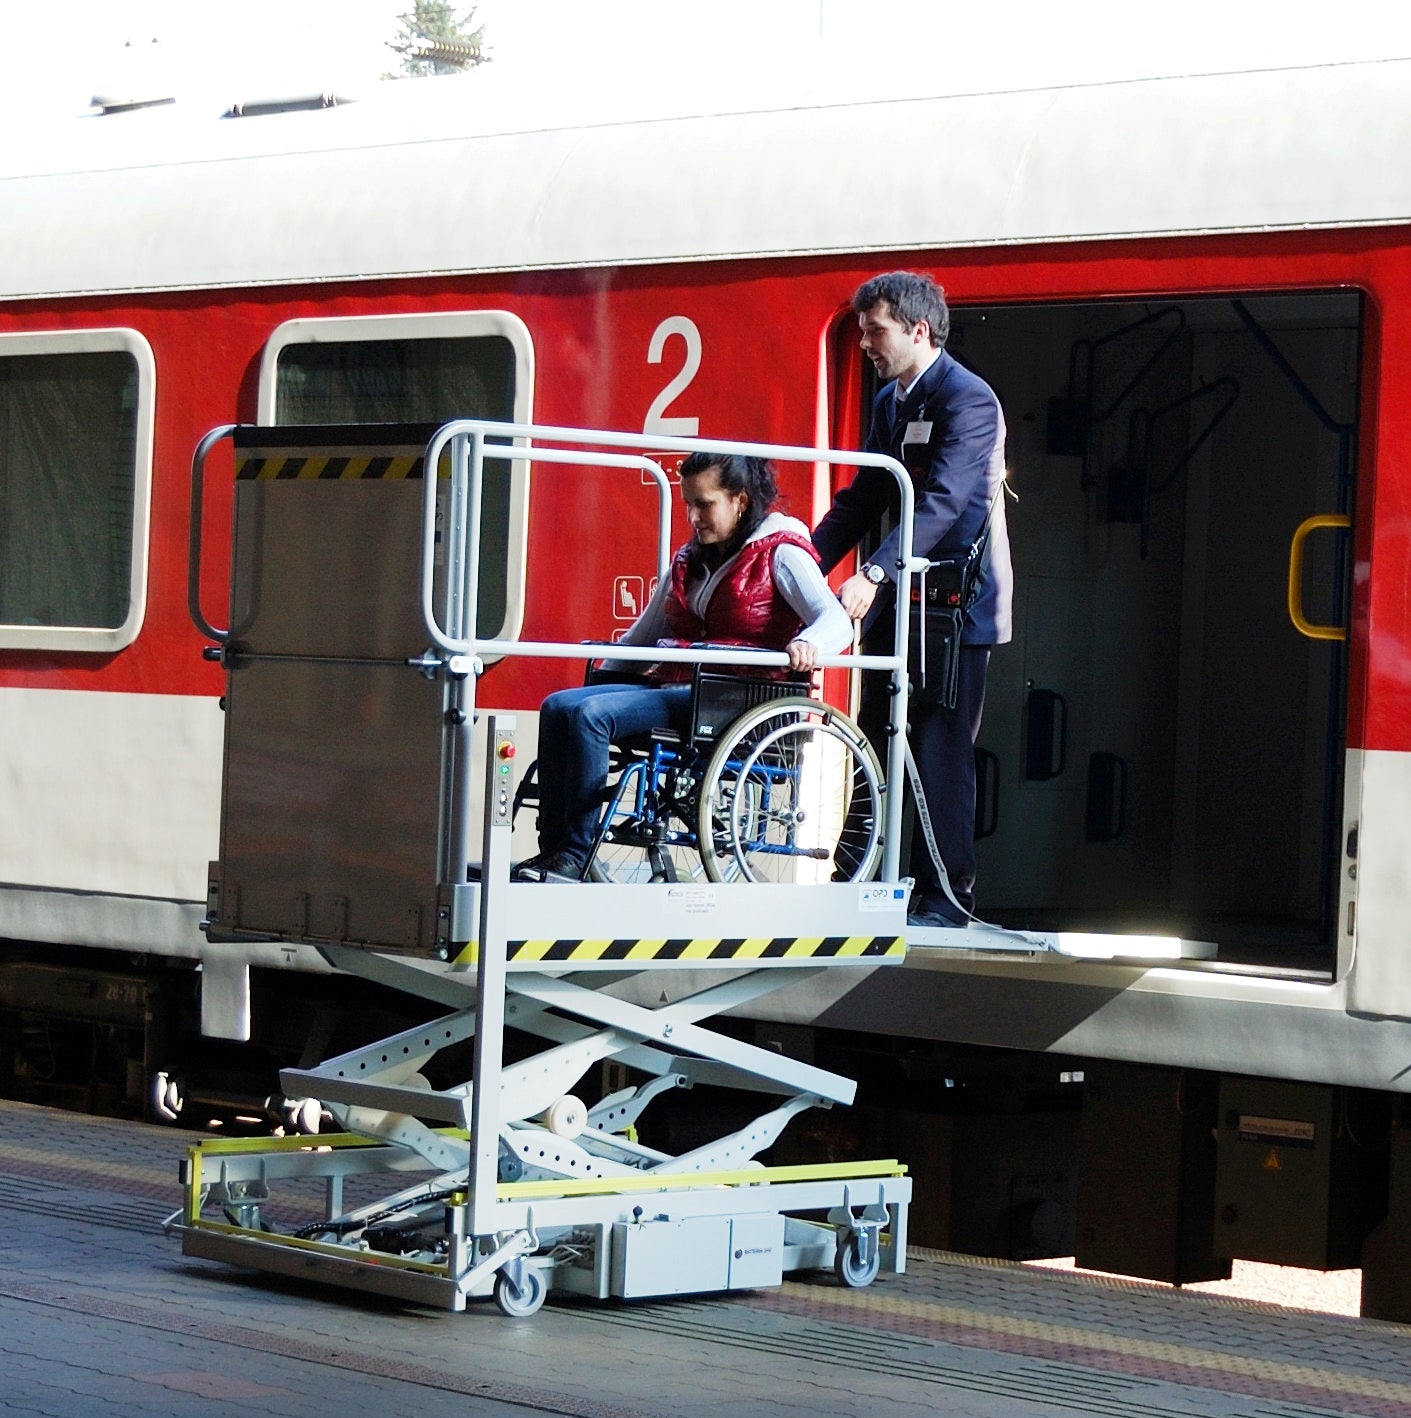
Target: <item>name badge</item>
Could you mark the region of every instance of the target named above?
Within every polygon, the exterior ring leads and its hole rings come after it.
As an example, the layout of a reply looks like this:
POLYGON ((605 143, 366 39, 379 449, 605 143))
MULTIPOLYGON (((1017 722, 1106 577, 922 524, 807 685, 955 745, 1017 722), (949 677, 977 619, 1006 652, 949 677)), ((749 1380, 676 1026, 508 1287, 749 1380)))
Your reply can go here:
POLYGON ((929 444, 932 434, 932 422, 928 420, 915 420, 907 423, 902 442, 903 446, 914 444, 929 444))

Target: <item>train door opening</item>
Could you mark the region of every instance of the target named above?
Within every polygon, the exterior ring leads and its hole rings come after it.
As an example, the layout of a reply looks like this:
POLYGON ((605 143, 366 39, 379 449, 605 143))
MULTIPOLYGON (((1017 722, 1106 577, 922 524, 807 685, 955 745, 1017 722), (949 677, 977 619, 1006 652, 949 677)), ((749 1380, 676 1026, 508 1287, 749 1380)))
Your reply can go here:
MULTIPOLYGON (((992 383, 1007 414, 1010 481, 1019 498, 1009 517, 1016 571, 1015 640, 994 654, 980 748, 981 801, 977 813, 980 915, 1003 925, 1173 934, 1217 943, 1220 961, 1322 973, 1334 970, 1344 799, 1346 638, 1351 558, 1350 533, 1333 525, 1306 534, 1298 599, 1307 622, 1338 629, 1315 639, 1290 620, 1290 551, 1298 529, 1313 515, 1349 518, 1353 502, 1362 310, 1357 292, 953 309, 949 351, 992 383)), ((867 380, 850 373, 839 396, 868 418, 867 380)), ((855 329, 842 325, 839 364, 857 369, 855 329)))

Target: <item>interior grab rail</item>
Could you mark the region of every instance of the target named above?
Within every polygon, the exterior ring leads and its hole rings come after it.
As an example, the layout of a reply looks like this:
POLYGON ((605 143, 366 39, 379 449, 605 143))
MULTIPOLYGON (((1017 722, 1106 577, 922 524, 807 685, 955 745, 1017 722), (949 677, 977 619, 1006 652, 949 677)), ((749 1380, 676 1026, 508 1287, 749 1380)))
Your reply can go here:
POLYGON ((1303 613, 1302 594, 1304 550, 1308 536, 1316 530, 1325 529, 1348 530, 1351 525, 1350 517, 1343 514, 1318 514, 1305 519, 1295 531, 1290 545, 1288 583, 1288 612, 1295 629, 1307 638, 1318 640, 1345 641, 1348 633, 1346 626, 1323 624, 1309 621, 1303 613))

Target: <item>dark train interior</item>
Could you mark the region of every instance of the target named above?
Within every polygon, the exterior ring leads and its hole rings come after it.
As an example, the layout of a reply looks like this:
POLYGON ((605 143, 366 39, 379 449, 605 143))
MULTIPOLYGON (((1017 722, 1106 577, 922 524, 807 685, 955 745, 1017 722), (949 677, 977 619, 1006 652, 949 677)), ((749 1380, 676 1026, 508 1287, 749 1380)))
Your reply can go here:
MULTIPOLYGON (((1316 514, 1351 514, 1355 487, 1362 298, 1345 292, 955 308, 949 350, 994 386, 1006 411, 1016 592, 1014 641, 994 654, 979 752, 979 914, 1002 925, 1161 934, 1216 943, 1220 962, 1321 973, 1334 970, 1344 826, 1346 640, 1309 638, 1293 626, 1287 605, 1291 541, 1303 521, 1316 514)), ((1302 614, 1314 625, 1346 626, 1351 559, 1349 533, 1320 527, 1303 543, 1302 614)))

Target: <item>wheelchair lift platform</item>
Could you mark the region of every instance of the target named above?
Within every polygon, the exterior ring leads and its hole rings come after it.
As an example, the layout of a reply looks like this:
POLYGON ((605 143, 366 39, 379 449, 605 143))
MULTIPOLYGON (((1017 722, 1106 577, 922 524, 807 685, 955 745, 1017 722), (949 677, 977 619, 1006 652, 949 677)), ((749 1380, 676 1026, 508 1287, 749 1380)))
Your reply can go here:
MULTIPOLYGON (((318 1101, 342 1131, 330 1136, 205 1141, 189 1149, 178 1231, 184 1254, 458 1310, 487 1295, 509 1316, 532 1315, 550 1291, 630 1298, 777 1285, 788 1270, 829 1266, 850 1287, 904 1268, 911 1181, 896 1160, 767 1167, 758 1160, 799 1113, 853 1102, 853 1081, 709 1027, 709 1020, 820 970, 888 968, 904 961, 907 886, 894 880, 831 882, 835 861, 812 840, 794 843, 809 804, 773 814, 770 793, 802 782, 800 762, 826 762, 842 740, 826 707, 807 700, 757 711, 759 737, 714 774, 718 818, 701 811, 718 864, 686 879, 549 885, 511 880, 512 797, 519 726, 515 714, 478 712, 477 684, 491 656, 592 657, 592 649, 492 638, 479 616, 482 493, 487 461, 513 465, 498 505, 515 503, 514 467, 558 461, 621 472, 670 501, 666 475, 646 456, 551 448, 539 440, 584 434, 465 422, 442 428, 222 428, 204 439, 193 464, 190 602, 226 673, 226 734, 219 861, 212 863, 206 929, 212 942, 275 941, 313 945, 335 968, 419 998, 440 1012, 428 1023, 280 1077, 286 1098, 318 1101), (226 436, 236 444, 230 628, 213 627, 199 609, 203 459, 226 436), (637 1124, 664 1094, 722 1088, 759 1105, 715 1137, 668 1149, 643 1141, 637 1124), (610 990, 642 971, 707 971, 685 997, 639 1005, 610 990), (746 820, 761 858, 798 866, 797 883, 761 879, 739 842, 746 820)), ((739 651, 662 652, 722 665, 739 651)), ((873 853, 885 835, 880 810, 866 818, 873 853)), ((857 770, 878 803, 879 778, 866 761, 857 770)))
MULTIPOLYGON (((836 958, 878 963, 906 949, 926 949, 969 956, 1046 954, 1076 960, 1159 963, 1216 958, 1217 944, 1180 937, 1130 933, 1023 929, 995 926, 978 920, 965 927, 924 927, 901 922, 897 938, 871 935, 881 913, 907 903, 910 890, 903 884, 818 884, 806 890, 771 884, 734 885, 697 880, 650 887, 605 883, 586 893, 553 885, 512 882, 507 887, 514 920, 534 923, 535 933, 508 941, 510 963, 518 967, 535 961, 581 969, 610 968, 625 961, 665 967, 712 957, 767 967, 814 958, 836 958), (662 898, 681 906, 692 934, 678 938, 660 936, 662 898), (839 934, 840 927, 851 918, 859 935, 839 934)), ((468 883, 454 893, 455 960, 473 965, 476 951, 471 925, 478 913, 479 883, 468 883)))

